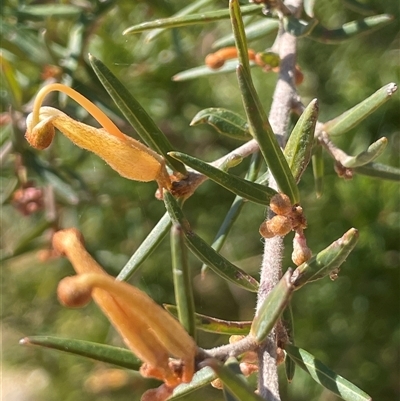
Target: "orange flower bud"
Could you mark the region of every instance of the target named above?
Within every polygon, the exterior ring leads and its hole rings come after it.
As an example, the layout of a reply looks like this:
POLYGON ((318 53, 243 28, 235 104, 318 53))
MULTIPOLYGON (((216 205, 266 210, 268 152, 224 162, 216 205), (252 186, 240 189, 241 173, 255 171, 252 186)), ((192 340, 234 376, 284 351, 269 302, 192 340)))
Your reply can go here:
MULTIPOLYGON (((228 47, 218 50, 217 52, 208 54, 205 59, 205 63, 208 67, 213 69, 217 69, 223 66, 226 60, 233 59, 238 57, 238 53, 236 47, 228 47)), ((256 55, 253 50, 249 49, 248 52, 248 56, 250 60, 254 60, 256 55)))

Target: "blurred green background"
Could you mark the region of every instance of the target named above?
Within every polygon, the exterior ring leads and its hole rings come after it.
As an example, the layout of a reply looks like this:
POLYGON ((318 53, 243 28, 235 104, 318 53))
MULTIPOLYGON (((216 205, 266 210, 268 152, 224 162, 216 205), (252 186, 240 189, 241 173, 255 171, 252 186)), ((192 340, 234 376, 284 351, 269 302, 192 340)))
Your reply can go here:
MULTIPOLYGON (((122 31, 133 24, 171 15, 186 5, 186 1, 137 1, 121 0, 58 2, 72 5, 67 15, 32 16, 21 5, 45 3, 5 0, 1 8, 1 47, 2 71, 1 102, 2 200, 1 223, 2 253, 2 387, 4 400, 97 400, 138 400, 145 389, 156 385, 134 372, 109 370, 112 366, 49 350, 18 346, 18 342, 23 336, 45 334, 121 345, 121 341, 94 305, 78 310, 63 309, 56 299, 56 287, 60 278, 73 273, 70 264, 64 259, 44 259, 39 250, 48 249, 50 232, 45 229, 47 210, 25 215, 16 208, 15 194, 25 177, 37 188, 54 187, 57 220, 61 228, 76 226, 83 232, 88 250, 111 274, 116 275, 164 213, 164 204, 154 198, 156 184, 131 182, 120 177, 97 157, 81 150, 59 134, 50 150, 42 152, 32 151, 24 139, 24 119, 29 111, 30 102, 45 78, 62 80, 104 107, 112 119, 127 133, 133 132, 95 77, 87 61, 88 51, 100 59, 113 71, 145 108, 177 149, 211 162, 241 144, 237 141, 220 136, 206 125, 190 127, 189 123, 197 112, 208 107, 225 107, 244 115, 234 73, 174 83, 170 78, 178 72, 203 64, 213 42, 230 31, 229 21, 183 28, 165 32, 150 44, 143 41, 144 35, 122 36, 122 31)), ((327 279, 305 286, 293 299, 296 343, 314 354, 335 371, 362 388, 376 400, 391 401, 400 397, 399 380, 400 311, 399 284, 399 187, 397 183, 358 176, 346 181, 336 176, 331 159, 325 154, 325 176, 323 197, 316 199, 311 168, 307 170, 300 184, 302 204, 308 219, 307 240, 314 253, 321 250, 353 226, 360 231, 360 240, 334 283, 327 279)), ((299 90, 305 104, 317 96, 320 102, 320 121, 326 121, 353 106, 389 82, 399 82, 400 48, 399 5, 397 0, 385 1, 372 0, 363 2, 378 13, 389 13, 395 16, 394 22, 371 34, 337 45, 326 45, 304 38, 298 42, 298 63, 306 76, 299 90)), ((255 296, 230 285, 210 272, 201 280, 199 260, 190 257, 197 312, 225 319, 250 320, 254 314, 255 296)), ((389 136, 389 145, 379 162, 399 167, 400 133, 400 100, 399 93, 355 129, 334 141, 348 153, 354 155, 382 136, 389 136)), ((221 253, 257 278, 263 245, 257 231, 265 213, 263 206, 247 203, 221 253)), ((185 204, 185 213, 194 230, 207 241, 211 242, 234 196, 212 182, 205 182, 185 204)), ((161 303, 174 303, 168 236, 130 281, 161 303)), ((287 385, 282 374, 282 399, 300 401, 337 400, 298 368, 293 384, 287 385)), ((325 26, 334 27, 360 17, 341 1, 316 1, 315 15, 325 26)), ((252 70, 254 79, 267 111, 270 106, 277 75, 252 70)), ((57 95, 49 98, 49 103, 90 124, 91 118, 73 102, 57 95)), ((199 345, 207 348, 228 342, 227 336, 199 333, 199 345)), ((222 400, 222 394, 217 390, 206 388, 189 396, 187 400, 222 400)), ((274 38, 273 34, 250 45, 258 51, 271 47, 274 38)), ((292 266, 289 247, 284 267, 292 266)), ((215 6, 226 7, 227 1, 216 1, 215 6)), ((240 165, 234 172, 244 171, 240 165)))

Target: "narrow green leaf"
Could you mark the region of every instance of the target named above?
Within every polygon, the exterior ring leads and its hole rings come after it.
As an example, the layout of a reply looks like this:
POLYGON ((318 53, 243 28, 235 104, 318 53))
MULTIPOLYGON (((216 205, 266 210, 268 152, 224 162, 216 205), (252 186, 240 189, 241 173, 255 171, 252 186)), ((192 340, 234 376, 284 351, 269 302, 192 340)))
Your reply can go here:
POLYGON ((318 144, 314 147, 314 151, 312 157, 312 163, 314 180, 316 193, 317 198, 321 197, 323 192, 323 185, 324 169, 324 165, 322 153, 322 146, 318 144))
POLYGON ((240 8, 238 0, 229 0, 229 6, 231 23, 235 40, 235 44, 237 49, 239 62, 243 67, 245 72, 250 76, 250 69, 247 44, 245 31, 240 8))
POLYGON ((170 229, 171 225, 171 221, 168 213, 165 213, 163 216, 141 244, 117 276, 116 280, 126 281, 135 273, 140 266, 150 255, 158 246, 166 235, 170 229))
POLYGON ((191 382, 187 384, 181 384, 174 389, 173 395, 168 398, 168 401, 173 401, 177 400, 186 395, 204 386, 209 384, 209 383, 217 378, 217 376, 213 370, 209 367, 205 367, 195 373, 191 382))
POLYGON ((265 340, 268 335, 275 325, 280 316, 290 301, 291 296, 294 290, 294 286, 291 283, 291 277, 292 273, 289 269, 283 276, 279 282, 267 296, 257 313, 253 321, 251 329, 251 333, 256 339, 258 343, 260 343, 265 340))
POLYGON ((63 178, 59 176, 57 171, 54 169, 43 167, 39 173, 44 179, 47 182, 53 187, 55 193, 62 199, 71 205, 75 205, 79 203, 79 196, 77 192, 73 189, 71 185, 66 182, 63 178))
POLYGON ((172 169, 185 175, 186 171, 183 165, 179 162, 171 158, 168 154, 173 148, 168 139, 151 118, 136 99, 132 96, 126 88, 102 62, 93 56, 89 54, 89 60, 93 69, 104 87, 132 126, 133 126, 143 141, 154 150, 163 156, 172 169))
POLYGON ((336 29, 328 29, 319 24, 317 24, 308 36, 310 38, 317 41, 328 44, 337 44, 361 35, 368 34, 384 26, 393 21, 393 16, 386 14, 382 14, 351 22, 345 24, 341 27, 336 29))
POLYGON ((377 163, 370 163, 360 167, 356 167, 353 171, 359 174, 368 176, 378 178, 395 181, 400 181, 400 169, 393 167, 377 163))
POLYGON ((178 152, 170 152, 171 156, 181 161, 190 167, 205 175, 228 190, 240 196, 253 202, 265 205, 269 205, 270 198, 277 193, 272 189, 262 185, 251 182, 236 176, 232 175, 212 166, 209 164, 191 156, 178 152))
MULTIPOLYGON (((63 67, 64 73, 62 77, 61 83, 67 86, 71 87, 75 86, 73 84, 75 72, 78 67, 78 61, 81 56, 82 52, 85 29, 84 23, 79 22, 74 24, 69 31, 68 42, 63 59, 63 67)), ((61 92, 59 93, 60 107, 66 107, 68 99, 68 97, 65 93, 61 92)))
POLYGON ((218 133, 236 139, 246 141, 252 138, 249 131, 247 121, 236 113, 226 109, 220 108, 208 108, 203 110, 202 110, 195 115, 190 124, 192 126, 204 123, 208 124, 215 128, 218 133))
POLYGON ((54 221, 42 220, 35 225, 26 232, 22 234, 18 241, 16 245, 10 254, 4 254, 1 260, 5 260, 9 258, 18 256, 30 251, 36 248, 34 245, 35 241, 48 229, 54 225, 54 221))
POLYGON ((337 117, 325 123, 323 127, 323 130, 332 136, 342 135, 357 125, 369 115, 390 99, 397 89, 397 85, 394 83, 389 83, 355 106, 337 117))
POLYGON ((257 292, 258 288, 258 282, 251 276, 230 262, 218 253, 209 245, 193 232, 190 227, 189 223, 184 216, 182 211, 174 197, 169 193, 164 193, 164 200, 167 210, 170 215, 172 221, 181 225, 186 241, 187 246, 195 256, 199 258, 202 262, 207 264, 212 270, 223 278, 249 291, 257 292))
POLYGON ((206 365, 210 367, 215 371, 217 375, 229 391, 240 401, 261 401, 263 400, 259 395, 255 394, 253 390, 249 387, 249 384, 240 371, 237 360, 233 357, 229 357, 224 365, 215 359, 206 359, 202 364, 206 365))
MULTIPOLYGON (((196 328, 202 331, 221 334, 232 335, 246 335, 249 333, 252 321, 231 321, 223 320, 216 318, 197 313, 195 313, 195 318, 196 328)), ((164 308, 174 316, 178 317, 178 308, 173 305, 163 304, 164 308)))
POLYGON ((313 99, 301 115, 290 136, 284 150, 284 154, 294 178, 298 183, 311 158, 314 139, 314 135, 319 109, 317 99, 313 99))
POLYGON ((134 370, 138 370, 142 363, 130 350, 102 344, 87 341, 72 339, 67 339, 49 336, 33 336, 31 337, 26 337, 20 340, 20 345, 35 345, 53 349, 77 355, 112 364, 134 370))
POLYGON ((299 192, 292 173, 273 132, 267 117, 256 92, 250 77, 246 72, 243 66, 239 65, 237 69, 238 80, 241 91, 242 99, 250 127, 250 131, 257 141, 261 151, 268 165, 269 170, 274 177, 278 185, 279 189, 289 197, 293 203, 299 203, 299 192))
POLYGON ((388 142, 387 138, 383 137, 377 141, 371 144, 366 150, 355 156, 350 156, 344 160, 340 160, 342 165, 347 168, 353 168, 362 166, 374 160, 382 154, 386 147, 388 142))
POLYGON ((4 55, 2 51, 0 54, 0 62, 2 75, 5 79, 2 79, 2 84, 3 88, 7 86, 9 96, 9 100, 14 109, 19 110, 21 106, 22 94, 21 87, 17 80, 16 75, 17 71, 8 60, 7 60, 4 55))
POLYGON ((312 18, 314 17, 314 10, 315 0, 304 0, 303 3, 304 10, 307 15, 312 18))
MULTIPOLYGON (((245 27, 245 33, 248 43, 259 39, 264 37, 273 32, 277 31, 279 24, 278 19, 270 18, 262 18, 261 20, 249 25, 245 27)), ((212 46, 214 48, 220 48, 227 47, 235 45, 235 38, 233 34, 229 34, 215 41, 212 46)))
MULTIPOLYGON (((132 26, 124 30, 123 35, 139 33, 150 29, 171 28, 181 27, 200 24, 205 24, 229 18, 229 10, 223 9, 224 10, 219 10, 201 13, 154 20, 155 21, 146 22, 132 26)), ((262 7, 261 5, 248 5, 241 8, 243 15, 253 14, 261 11, 262 7)))
MULTIPOLYGON (((172 78, 173 81, 184 81, 203 77, 235 72, 237 67, 237 60, 227 60, 221 68, 217 69, 212 69, 207 66, 201 66, 186 70, 176 74, 172 78)), ((254 62, 250 62, 250 67, 258 67, 254 62)))
MULTIPOLYGON (((50 167, 38 158, 37 154, 33 152, 29 149, 24 149, 22 152, 22 156, 25 164, 28 168, 35 172, 42 178, 44 182, 49 184, 53 188, 55 193, 64 201, 71 205, 75 205, 79 203, 79 195, 73 188, 66 180, 67 177, 61 176, 59 171, 50 167)), ((69 172, 65 167, 63 172, 69 172)), ((78 181, 73 175, 74 181, 78 181)))
POLYGON ((283 17, 283 21, 284 29, 289 33, 294 36, 299 37, 304 37, 309 35, 317 25, 318 21, 316 19, 312 19, 309 21, 305 21, 297 18, 292 15, 283 17))
POLYGON ((17 13, 18 17, 23 18, 41 18, 39 19, 52 17, 53 18, 66 18, 75 17, 79 16, 82 12, 82 8, 75 6, 71 4, 39 4, 35 5, 25 5, 17 9, 17 13))
POLYGON ((2 207, 5 203, 10 202, 13 195, 20 183, 19 182, 18 178, 14 176, 12 176, 3 184, 2 185, 2 190, 0 194, 0 204, 2 207))
MULTIPOLYGON (((294 329, 293 314, 291 304, 290 302, 288 306, 284 311, 282 320, 288 337, 288 339, 290 344, 294 344, 294 329)), ((296 365, 292 359, 286 355, 285 358, 285 371, 286 377, 288 382, 291 383, 294 377, 296 365)))
POLYGON ((9 23, 4 17, 1 22, 1 38, 2 42, 1 44, 2 48, 9 48, 9 44, 16 46, 20 53, 21 57, 24 57, 39 66, 52 63, 52 60, 46 48, 38 36, 25 24, 17 24, 9 23))
POLYGON ((306 262, 296 268, 291 279, 296 290, 300 288, 308 282, 309 282, 321 279, 329 275, 333 275, 332 278, 337 275, 339 269, 355 246, 358 240, 359 235, 357 229, 351 228, 340 238, 306 262))
MULTIPOLYGON (((214 239, 212 244, 212 248, 219 252, 226 240, 229 233, 240 213, 245 203, 245 199, 239 196, 236 196, 217 233, 214 239)), ((254 182, 257 177, 261 164, 262 159, 260 156, 260 152, 256 151, 252 156, 250 166, 245 178, 249 181, 254 182)), ((201 274, 204 275, 208 267, 207 265, 203 265, 201 269, 201 274)))
POLYGON ((191 279, 189 269, 186 244, 185 246, 183 231, 180 225, 175 223, 171 229, 171 251, 172 265, 175 299, 177 305, 178 317, 179 321, 189 334, 195 339, 196 335, 195 310, 193 293, 191 279))
MULTIPOLYGON (((244 382, 246 381, 245 377, 241 371, 238 361, 234 358, 230 358, 226 361, 225 366, 233 372, 238 378, 244 382)), ((226 401, 239 401, 244 400, 242 397, 238 398, 235 394, 230 391, 226 385, 224 385, 222 389, 225 400, 226 401)), ((245 398, 247 401, 247 397, 245 398)))
POLYGON ((314 380, 346 401, 372 401, 372 399, 369 395, 344 378, 335 373, 312 355, 303 349, 297 347, 290 344, 285 344, 285 350, 289 356, 294 360, 296 364, 308 373, 314 380))
MULTIPOLYGON (((170 18, 173 18, 180 17, 188 15, 199 10, 208 5, 213 3, 213 0, 198 0, 188 5, 180 10, 170 18)), ((152 39, 153 40, 164 32, 169 28, 156 28, 151 31, 146 35, 144 41, 149 43, 152 39)))
POLYGON ((358 2, 359 1, 353 0, 342 0, 344 6, 360 14, 368 16, 373 15, 377 12, 372 8, 367 4, 358 2))

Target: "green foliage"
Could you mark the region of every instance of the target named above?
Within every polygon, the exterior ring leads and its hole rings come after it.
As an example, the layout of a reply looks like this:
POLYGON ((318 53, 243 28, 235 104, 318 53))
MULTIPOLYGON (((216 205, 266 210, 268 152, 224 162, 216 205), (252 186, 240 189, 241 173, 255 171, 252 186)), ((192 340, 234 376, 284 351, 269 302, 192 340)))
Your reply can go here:
MULTIPOLYGON (((204 56, 215 48, 234 44, 226 3, 201 1, 185 15, 208 11, 214 19, 178 16, 163 27, 176 27, 134 35, 132 25, 142 29, 145 21, 167 18, 189 5, 183 1, 130 2, 114 0, 40 5, 9 0, 2 5, 1 100, 2 274, 3 375, 25 382, 29 377, 41 384, 29 396, 31 400, 133 400, 155 384, 126 369, 120 387, 95 386, 95 381, 110 365, 41 348, 17 346, 21 337, 41 335, 122 346, 119 338, 93 305, 81 310, 64 309, 56 299, 56 286, 61 278, 72 273, 69 263, 50 254, 50 238, 55 229, 75 226, 82 231, 89 251, 109 273, 140 287, 160 303, 175 303, 170 245, 167 234, 171 225, 163 203, 153 197, 157 185, 127 181, 119 176, 95 156, 77 148, 59 135, 48 152, 31 151, 23 136, 31 100, 45 80, 58 80, 78 90, 97 104, 130 136, 141 135, 141 128, 132 121, 137 118, 174 169, 185 173, 177 159, 200 172, 190 161, 217 160, 238 147, 237 140, 219 133, 247 132, 240 119, 255 113, 243 108, 241 94, 234 73, 238 61, 227 62, 221 70, 212 71, 204 66, 204 56), (198 112, 212 109, 226 111, 208 116, 207 124, 189 125, 198 112), (96 76, 101 68, 109 74, 103 82, 115 78, 123 91, 117 92, 115 81, 106 91, 96 76), (18 190, 39 189, 39 197, 25 201, 18 197, 18 190), (217 118, 217 133, 212 126, 211 118, 217 118), (183 77, 199 78, 182 81, 183 77)), ((397 1, 337 2, 307 0, 301 28, 297 59, 306 79, 297 89, 305 105, 318 98, 319 120, 328 129, 348 133, 331 139, 340 151, 355 155, 350 166, 363 155, 363 166, 357 163, 352 181, 337 177, 332 159, 319 144, 313 148, 313 166, 318 184, 316 200, 313 174, 309 165, 295 187, 308 220, 307 242, 315 254, 352 227, 356 227, 361 237, 334 283, 326 278, 304 286, 292 296, 296 342, 375 399, 389 401, 398 397, 398 361, 394 350, 398 345, 399 196, 398 188, 400 139, 398 125, 399 93, 371 105, 372 94, 392 82, 399 82, 398 50, 394 39, 400 34, 398 23, 387 24, 386 12, 400 18, 397 1), (379 25, 384 27, 365 36, 357 36, 362 30, 379 25), (365 160, 365 148, 378 161, 365 160), (387 137, 390 145, 383 151, 383 136, 387 137), (359 115, 345 113, 358 108, 359 115)), ((248 201, 248 190, 259 193, 254 164, 246 158, 224 175, 235 177, 227 183, 231 193, 209 179, 184 203, 184 213, 194 232, 183 231, 185 241, 200 261, 190 253, 187 257, 196 313, 186 306, 188 323, 195 321, 199 346, 208 348, 227 343, 227 337, 218 333, 247 333, 254 316, 254 306, 262 246, 257 229, 265 216, 264 206, 248 201), (229 282, 212 271, 201 271, 202 262, 214 268, 222 265, 229 282), (233 284, 239 281, 253 291, 245 291, 233 284), (225 319, 219 323, 208 316, 225 319), (228 322, 238 323, 227 329, 228 322)), ((241 9, 251 11, 244 17, 246 37, 257 52, 273 45, 278 19, 273 16, 263 17, 258 6, 242 4, 241 9)), ((282 380, 282 400, 310 401, 328 398, 327 393, 299 368, 290 386, 282 380)), ((223 393, 206 385, 217 376, 206 367, 195 375, 203 389, 191 392, 196 382, 176 388, 188 400, 223 400, 223 393)), ((251 78, 259 98, 253 103, 265 113, 269 108, 276 78, 272 73, 265 73, 251 62, 251 78)), ((92 118, 76 104, 58 94, 47 101, 86 124, 93 124, 92 118)), ((220 378, 238 384, 225 366, 220 378)), ((264 204, 268 204, 269 188, 263 185, 264 204)), ((294 360, 304 350, 292 347, 294 360)), ((310 157, 308 144, 299 159, 310 157)), ((289 258, 284 260, 283 267, 293 266, 289 258)), ((279 148, 272 154, 282 160, 279 148)), ((293 116, 292 126, 302 121, 293 116)), ((262 150, 271 156, 267 145, 262 150)), ((307 130, 316 122, 309 120, 307 130)), ((263 163, 260 174, 267 170, 263 163)))

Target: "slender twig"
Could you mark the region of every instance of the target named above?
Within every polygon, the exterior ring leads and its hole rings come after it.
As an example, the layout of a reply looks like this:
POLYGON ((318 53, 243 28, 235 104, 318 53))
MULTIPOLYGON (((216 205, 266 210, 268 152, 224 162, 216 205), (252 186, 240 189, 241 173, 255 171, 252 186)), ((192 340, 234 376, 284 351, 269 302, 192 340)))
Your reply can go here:
MULTIPOLYGON (((288 125, 293 101, 297 96, 294 81, 294 77, 296 53, 296 38, 284 31, 282 26, 278 34, 279 54, 281 61, 279 75, 272 102, 269 118, 271 126, 274 131, 281 146, 283 146, 286 138, 288 125)), ((276 332, 274 328, 270 333, 265 342, 258 352, 259 356, 259 392, 262 397, 269 401, 280 401, 277 366, 276 358, 277 352, 276 332)), ((282 273, 282 262, 284 249, 282 237, 274 237, 269 239, 265 239, 263 259, 261 269, 260 288, 258 293, 257 310, 259 310, 270 291, 277 285, 282 273)), ((301 0, 286 1, 286 5, 295 13, 301 6, 301 0)), ((269 182, 269 186, 275 189, 278 189, 275 181, 272 176, 269 182)))

